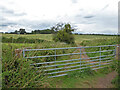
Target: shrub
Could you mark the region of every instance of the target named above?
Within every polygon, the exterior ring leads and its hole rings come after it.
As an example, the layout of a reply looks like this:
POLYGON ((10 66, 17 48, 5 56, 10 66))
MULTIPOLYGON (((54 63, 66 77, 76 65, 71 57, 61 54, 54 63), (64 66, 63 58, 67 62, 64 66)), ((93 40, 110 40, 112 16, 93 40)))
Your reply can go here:
POLYGON ((70 24, 65 24, 63 28, 56 33, 55 34, 53 37, 53 40, 57 42, 57 41, 64 42, 68 44, 74 44, 75 42, 73 34, 72 36, 72 31, 73 31, 75 30, 71 28, 70 24))
POLYGON ((68 44, 74 44, 74 39, 73 35, 72 35, 68 33, 65 33, 67 32, 60 30, 62 31, 60 31, 56 34, 54 36, 53 40, 57 42, 57 41, 64 42, 68 44))
MULTIPOLYGON (((2 84, 3 88, 20 87, 18 88, 29 87, 37 87, 37 86, 38 82, 36 85, 35 80, 37 80, 41 81, 41 77, 42 73, 36 73, 36 71, 39 71, 37 69, 32 66, 29 65, 34 62, 29 60, 28 60, 21 57, 19 58, 15 57, 15 55, 12 50, 11 47, 13 46, 9 45, 4 45, 2 52, 2 58, 3 56, 2 63, 2 84)), ((42 85, 42 83, 38 85, 38 86, 41 85, 42 85)))

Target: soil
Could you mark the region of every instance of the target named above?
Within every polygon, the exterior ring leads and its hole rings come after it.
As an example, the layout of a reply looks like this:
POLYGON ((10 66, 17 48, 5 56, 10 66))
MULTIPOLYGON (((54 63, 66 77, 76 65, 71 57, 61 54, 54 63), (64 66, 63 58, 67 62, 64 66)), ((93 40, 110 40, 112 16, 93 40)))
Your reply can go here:
POLYGON ((118 73, 114 71, 112 72, 107 74, 103 77, 104 76, 100 77, 99 76, 94 79, 95 80, 90 80, 90 81, 86 79, 84 82, 83 80, 81 84, 79 84, 79 82, 76 83, 75 88, 114 88, 114 85, 111 83, 114 78, 115 78, 117 74, 118 73))
POLYGON ((104 77, 102 77, 98 78, 96 82, 97 82, 95 86, 94 84, 94 88, 113 88, 115 87, 111 84, 112 80, 116 77, 117 73, 117 72, 114 71, 108 74, 104 77))

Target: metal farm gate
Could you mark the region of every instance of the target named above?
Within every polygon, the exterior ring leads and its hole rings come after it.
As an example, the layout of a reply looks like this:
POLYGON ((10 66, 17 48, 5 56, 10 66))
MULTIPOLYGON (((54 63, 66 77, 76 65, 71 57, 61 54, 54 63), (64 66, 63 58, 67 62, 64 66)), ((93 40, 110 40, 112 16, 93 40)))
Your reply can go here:
POLYGON ((48 75, 49 78, 62 76, 67 75, 68 75, 69 72, 79 70, 82 72, 85 69, 89 67, 93 69, 91 70, 94 70, 106 67, 107 65, 113 63, 111 62, 115 59, 116 51, 116 45, 107 45, 103 46, 91 46, 79 47, 75 47, 59 48, 42 49, 24 49, 23 52, 23 57, 34 61, 33 62, 31 65, 34 65, 36 69, 37 68, 41 69, 44 68, 45 75, 48 75), (72 50, 74 51, 71 53, 65 53, 65 50, 72 50), (65 59, 66 60, 63 60, 59 57, 69 57, 69 60, 65 59), (60 52, 62 52, 62 54, 58 54, 56 53, 60 50, 64 50, 60 52), (30 56, 30 52, 33 53, 35 52, 34 56, 30 56), (50 52, 52 52, 52 55, 47 54, 50 52), (95 51, 89 52, 89 51, 91 49, 95 51), (74 52, 76 50, 78 50, 78 53, 74 52), (83 57, 86 55, 88 55, 88 57, 83 57), (70 56, 72 57, 70 60, 70 56), (38 54, 35 53, 39 52, 38 53, 38 54), (74 56, 77 55, 79 56, 74 56), (45 59, 42 59, 43 58, 45 59))

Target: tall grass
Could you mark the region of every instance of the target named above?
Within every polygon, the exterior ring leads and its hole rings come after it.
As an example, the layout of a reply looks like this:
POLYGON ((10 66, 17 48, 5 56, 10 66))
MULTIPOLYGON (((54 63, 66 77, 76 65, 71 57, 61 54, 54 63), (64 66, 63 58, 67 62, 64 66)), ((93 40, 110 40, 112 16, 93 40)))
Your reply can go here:
MULTIPOLYGON (((34 86, 35 88, 35 84, 34 82, 36 78, 40 80, 41 79, 40 75, 41 77, 41 73, 39 76, 36 72, 38 70, 33 67, 29 65, 31 64, 29 63, 32 63, 32 61, 29 61, 21 56, 20 58, 16 57, 14 52, 13 52, 15 48, 11 49, 13 47, 10 45, 4 45, 2 49, 2 54, 3 58, 2 63, 3 64, 2 67, 2 72, 3 76, 2 74, 3 83, 2 81, 3 88, 18 87, 32 87, 34 86)), ((42 86, 42 83, 41 84, 42 86)))

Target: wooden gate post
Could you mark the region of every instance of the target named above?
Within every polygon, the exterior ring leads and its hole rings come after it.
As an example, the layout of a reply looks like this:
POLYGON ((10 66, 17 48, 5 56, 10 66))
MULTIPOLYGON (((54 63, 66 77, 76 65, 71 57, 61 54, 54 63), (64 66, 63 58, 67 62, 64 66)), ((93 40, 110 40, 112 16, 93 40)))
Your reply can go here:
POLYGON ((20 57, 22 54, 22 49, 15 49, 15 56, 19 58, 20 58, 20 57))
POLYGON ((120 60, 120 44, 117 44, 116 49, 116 60, 120 60))

